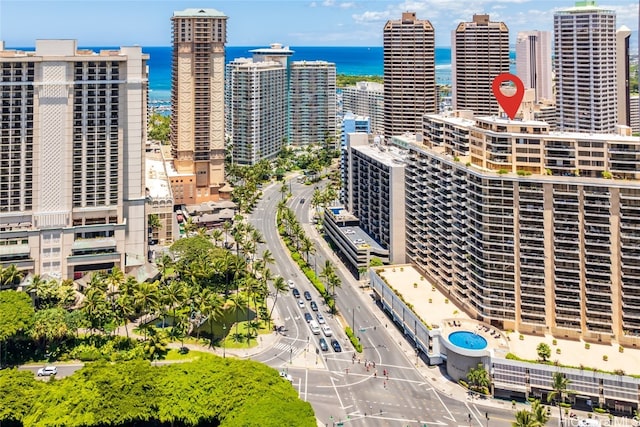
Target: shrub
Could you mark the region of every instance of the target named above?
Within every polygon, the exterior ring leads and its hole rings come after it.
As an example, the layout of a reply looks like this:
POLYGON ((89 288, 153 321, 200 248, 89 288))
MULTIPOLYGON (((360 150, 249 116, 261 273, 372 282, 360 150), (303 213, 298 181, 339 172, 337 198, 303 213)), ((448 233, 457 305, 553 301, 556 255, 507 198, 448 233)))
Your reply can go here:
POLYGON ((590 349, 590 345, 589 343, 585 343, 584 347, 586 348, 584 349, 590 349))
POLYGON ((497 173, 502 175, 503 174, 507 174, 508 172, 508 170, 506 169, 499 169, 497 172, 497 173))
POLYGON ((608 412, 606 409, 597 407, 592 409, 595 410, 593 411, 600 414, 604 414, 608 412))
POLYGON ((524 340, 524 335, 523 334, 519 334, 519 340, 524 340))
POLYGON ((561 349, 559 348, 556 349, 556 354, 561 354, 561 349))
POLYGON ((429 303, 432 303, 432 298, 429 298, 428 302, 429 300, 429 303))
POLYGON ((463 386, 463 387, 468 389, 469 387, 468 383, 465 381, 461 379, 457 382, 462 386, 463 386))
POLYGON ((449 303, 449 299, 447 298, 446 297, 444 301, 446 305, 447 304, 449 303))
POLYGON ((608 357, 607 355, 603 355, 602 359, 604 360, 602 361, 608 361, 608 357))
POLYGON ((562 402, 558 405, 561 407, 566 408, 571 408, 571 404, 566 402, 562 402))
POLYGON ((557 345, 557 340, 555 339, 552 340, 552 345, 555 345, 553 346, 557 345))
POLYGON ((99 349, 92 345, 84 344, 80 344, 70 352, 70 357, 85 362, 98 360, 102 358, 102 354, 99 349))
POLYGON ((619 345, 618 351, 621 353, 625 352, 624 351, 624 347, 620 346, 619 345))
POLYGON ((414 288, 417 288, 418 287, 418 283, 416 282, 413 283, 414 288))
POLYGON ((464 165, 468 167, 471 166, 471 162, 468 162, 464 165))
POLYGON ((350 327, 346 327, 345 330, 346 335, 348 336, 355 350, 359 353, 363 352, 362 346, 358 339, 354 334, 353 331, 350 327))

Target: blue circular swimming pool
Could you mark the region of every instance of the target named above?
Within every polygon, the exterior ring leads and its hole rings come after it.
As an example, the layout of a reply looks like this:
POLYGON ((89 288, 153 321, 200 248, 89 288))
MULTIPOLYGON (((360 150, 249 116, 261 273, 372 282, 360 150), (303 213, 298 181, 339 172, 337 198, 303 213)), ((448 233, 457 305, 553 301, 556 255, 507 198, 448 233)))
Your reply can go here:
POLYGON ((487 340, 483 337, 472 332, 466 331, 459 331, 451 333, 448 337, 449 341, 453 344, 457 346, 465 349, 474 350, 479 350, 483 349, 487 347, 487 340))

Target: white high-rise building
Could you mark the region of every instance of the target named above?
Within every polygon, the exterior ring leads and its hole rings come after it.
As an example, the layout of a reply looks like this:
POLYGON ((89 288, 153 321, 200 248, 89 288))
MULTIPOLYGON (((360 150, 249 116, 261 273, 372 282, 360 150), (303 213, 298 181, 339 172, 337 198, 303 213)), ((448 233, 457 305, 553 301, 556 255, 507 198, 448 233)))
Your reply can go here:
POLYGON ((345 87, 342 89, 343 111, 345 112, 350 111, 357 115, 370 117, 370 129, 372 133, 379 135, 384 135, 384 88, 383 84, 373 82, 363 81, 356 83, 356 86, 345 87))
POLYGON ((628 126, 630 126, 631 121, 630 114, 630 89, 629 85, 630 77, 630 65, 629 46, 631 31, 629 28, 623 25, 616 31, 617 45, 617 54, 616 52, 617 70, 618 116, 618 124, 628 126))
POLYGON ((574 7, 557 11, 554 15, 554 45, 555 71, 557 84, 556 99, 558 123, 558 130, 565 131, 604 133, 611 133, 615 131, 618 120, 617 116, 618 106, 616 59, 616 16, 614 11, 596 6, 595 0, 577 1, 574 7))
POLYGON ((125 271, 145 263, 146 255, 144 146, 146 138, 147 104, 147 55, 137 46, 97 52, 78 49, 76 40, 37 40, 35 50, 5 50, 0 41, 0 67, 2 71, 0 133, 0 266, 14 265, 23 272, 67 279, 78 278, 91 271, 108 270, 116 266, 125 271))
POLYGON ((293 61, 290 66, 289 96, 290 108, 290 129, 289 140, 292 145, 321 144, 331 140, 335 146, 337 135, 336 81, 336 64, 323 61, 293 61))
POLYGON ((550 32, 544 31, 527 31, 518 33, 516 43, 516 72, 518 76, 523 82, 525 89, 534 89, 534 102, 537 103, 540 99, 553 100, 551 39, 550 32))
POLYGON ((226 65, 225 95, 227 106, 226 118, 227 132, 232 144, 232 163, 243 165, 252 165, 263 159, 270 159, 276 157, 284 145, 286 138, 287 110, 287 69, 280 62, 267 59, 255 62, 251 59, 239 58, 226 65))

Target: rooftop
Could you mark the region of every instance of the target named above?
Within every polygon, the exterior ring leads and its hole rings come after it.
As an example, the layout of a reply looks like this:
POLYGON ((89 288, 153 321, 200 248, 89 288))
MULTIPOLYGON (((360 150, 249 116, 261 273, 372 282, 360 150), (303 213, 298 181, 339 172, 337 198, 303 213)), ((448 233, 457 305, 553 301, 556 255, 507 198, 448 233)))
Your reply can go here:
POLYGON ((203 8, 190 8, 180 11, 174 11, 173 17, 210 17, 227 18, 227 16, 223 13, 215 9, 207 8, 201 9, 203 8))
MULTIPOLYGON (((628 374, 640 374, 640 349, 626 347, 621 353, 618 344, 601 344, 579 341, 560 338, 549 335, 522 335, 515 331, 500 331, 499 335, 488 338, 488 342, 503 352, 507 351, 522 359, 534 361, 538 359, 537 346, 541 343, 547 343, 551 349, 550 360, 566 366, 591 368, 611 372, 622 368, 628 374)), ((429 326, 437 326, 445 330, 458 328, 469 329, 473 324, 485 325, 472 319, 451 301, 425 277, 411 265, 393 265, 395 266, 377 267, 373 269, 408 303, 413 305, 413 311, 429 326), (461 326, 448 325, 455 318, 461 326)), ((495 327, 490 328, 497 331, 495 327)))

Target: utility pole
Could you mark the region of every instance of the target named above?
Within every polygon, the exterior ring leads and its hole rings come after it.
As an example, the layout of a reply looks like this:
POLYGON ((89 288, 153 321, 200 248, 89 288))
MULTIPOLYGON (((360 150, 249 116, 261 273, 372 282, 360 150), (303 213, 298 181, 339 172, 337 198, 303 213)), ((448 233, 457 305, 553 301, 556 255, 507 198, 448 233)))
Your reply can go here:
POLYGON ((487 411, 486 413, 485 411, 486 423, 486 427, 489 427, 489 422, 490 418, 487 411))

